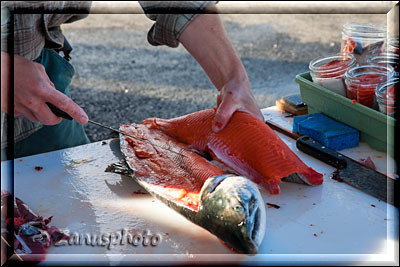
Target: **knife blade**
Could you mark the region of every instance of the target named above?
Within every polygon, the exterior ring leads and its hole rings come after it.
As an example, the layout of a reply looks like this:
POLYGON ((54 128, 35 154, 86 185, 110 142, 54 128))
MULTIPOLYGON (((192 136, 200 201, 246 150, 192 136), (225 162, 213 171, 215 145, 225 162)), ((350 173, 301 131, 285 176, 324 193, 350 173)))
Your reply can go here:
POLYGON ((393 194, 396 180, 390 178, 375 170, 371 169, 364 165, 346 156, 323 145, 307 136, 301 136, 298 134, 290 131, 271 121, 266 121, 266 124, 275 130, 291 138, 296 140, 296 147, 301 151, 338 169, 333 174, 332 178, 350 185, 378 199, 386 202, 397 207, 399 205, 394 203, 394 196, 393 194))
MULTIPOLYGON (((151 145, 157 147, 167 150, 176 154, 183 157, 187 157, 186 156, 180 153, 165 147, 158 145, 155 144, 143 139, 124 132, 118 130, 95 121, 89 119, 88 122, 107 129, 128 136, 132 138, 151 145)), ((73 120, 73 118, 67 113, 50 103, 46 102, 46 103, 50 109, 56 116, 61 117, 68 120, 73 120)), ((193 152, 190 150, 189 150, 189 151, 193 152)))

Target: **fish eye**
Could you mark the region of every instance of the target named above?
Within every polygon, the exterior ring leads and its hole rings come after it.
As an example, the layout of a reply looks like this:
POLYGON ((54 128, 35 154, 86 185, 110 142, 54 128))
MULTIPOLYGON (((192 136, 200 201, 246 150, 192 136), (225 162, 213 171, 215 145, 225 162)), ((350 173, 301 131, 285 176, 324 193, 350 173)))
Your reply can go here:
POLYGON ((240 205, 235 205, 233 209, 234 209, 235 212, 244 212, 244 208, 240 205))

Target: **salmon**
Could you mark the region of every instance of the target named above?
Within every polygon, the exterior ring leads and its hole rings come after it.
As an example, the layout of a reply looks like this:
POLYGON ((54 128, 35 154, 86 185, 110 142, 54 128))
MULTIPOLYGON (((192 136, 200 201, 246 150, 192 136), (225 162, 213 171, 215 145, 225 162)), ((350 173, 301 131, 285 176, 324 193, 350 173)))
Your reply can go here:
POLYGON ((106 171, 127 175, 133 178, 149 193, 189 220, 214 234, 230 247, 241 253, 256 254, 265 234, 266 224, 266 217, 265 204, 256 184, 245 177, 229 174, 203 157, 192 151, 189 146, 157 129, 151 129, 148 125, 140 124, 120 125, 120 131, 141 139, 141 140, 120 134, 120 141, 121 151, 124 156, 124 161, 108 167, 106 171))
POLYGON ((201 153, 208 153, 216 160, 232 169, 238 174, 249 178, 258 183, 262 183, 267 190, 272 194, 280 194, 279 182, 284 178, 296 175, 309 185, 319 185, 323 183, 323 175, 304 164, 300 158, 287 146, 269 126, 252 115, 245 112, 235 112, 226 127, 217 133, 212 132, 212 125, 216 110, 216 108, 197 112, 183 116, 171 119, 150 118, 143 121, 142 124, 148 125, 149 129, 158 129, 186 144, 191 148, 196 150, 201 153))
POLYGON ((160 131, 152 131, 142 125, 121 125, 120 130, 125 133, 129 133, 142 139, 151 141, 151 144, 142 142, 128 136, 123 136, 124 140, 123 147, 125 158, 129 165, 135 170, 135 174, 139 177, 152 177, 145 179, 147 183, 152 184, 153 188, 157 187, 157 191, 162 191, 170 198, 194 209, 198 209, 198 195, 205 181, 210 177, 226 174, 223 170, 207 161, 206 159, 191 151, 187 145, 181 143, 177 140, 164 134, 160 131), (160 148, 165 147, 178 153, 172 153, 168 150, 160 148))

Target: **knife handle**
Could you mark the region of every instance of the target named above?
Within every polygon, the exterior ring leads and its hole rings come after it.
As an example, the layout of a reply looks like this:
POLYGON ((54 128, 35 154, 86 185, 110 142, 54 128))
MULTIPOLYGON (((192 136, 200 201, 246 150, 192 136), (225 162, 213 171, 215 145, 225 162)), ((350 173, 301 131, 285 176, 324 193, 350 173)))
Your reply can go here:
POLYGON ((330 165, 336 168, 341 169, 345 168, 348 165, 344 157, 333 150, 323 145, 318 142, 307 136, 302 136, 296 140, 296 147, 301 151, 309 155, 330 165))
POLYGON ((73 120, 73 118, 67 113, 58 108, 52 104, 47 102, 46 103, 47 105, 50 109, 56 116, 61 117, 68 120, 73 120))

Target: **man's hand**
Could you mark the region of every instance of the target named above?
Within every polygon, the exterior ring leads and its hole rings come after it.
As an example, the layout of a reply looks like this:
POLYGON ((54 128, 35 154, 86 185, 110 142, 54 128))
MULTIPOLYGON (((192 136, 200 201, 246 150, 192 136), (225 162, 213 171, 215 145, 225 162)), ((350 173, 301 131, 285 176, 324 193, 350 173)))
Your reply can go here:
MULTIPOLYGON (((46 125, 55 125, 61 122, 62 118, 55 116, 46 103, 46 101, 56 106, 67 113, 80 124, 86 124, 88 121, 88 117, 84 111, 73 101, 68 97, 56 89, 47 74, 43 65, 34 62, 17 55, 14 55, 14 117, 23 116, 34 122, 40 122, 46 125)), ((1 51, 1 93, 2 97, 1 104, 1 109, 8 114, 11 114, 9 103, 9 96, 10 90, 9 86, 10 72, 10 55, 1 51)))
POLYGON ((263 116, 258 107, 255 99, 252 93, 249 85, 247 81, 238 81, 234 79, 234 80, 228 82, 219 92, 217 99, 217 109, 215 117, 213 122, 213 126, 212 131, 217 132, 224 128, 235 111, 243 111, 251 114, 261 120, 264 120, 263 116))
MULTIPOLYGON (((218 14, 200 14, 189 24, 179 37, 179 40, 188 51, 202 67, 212 82, 219 92, 217 100, 217 110, 212 129, 216 132, 224 128, 235 111, 241 111, 248 112, 263 121, 263 117, 253 96, 245 69, 226 33, 218 14)), ((214 6, 210 6, 211 13, 215 10, 214 6)))

